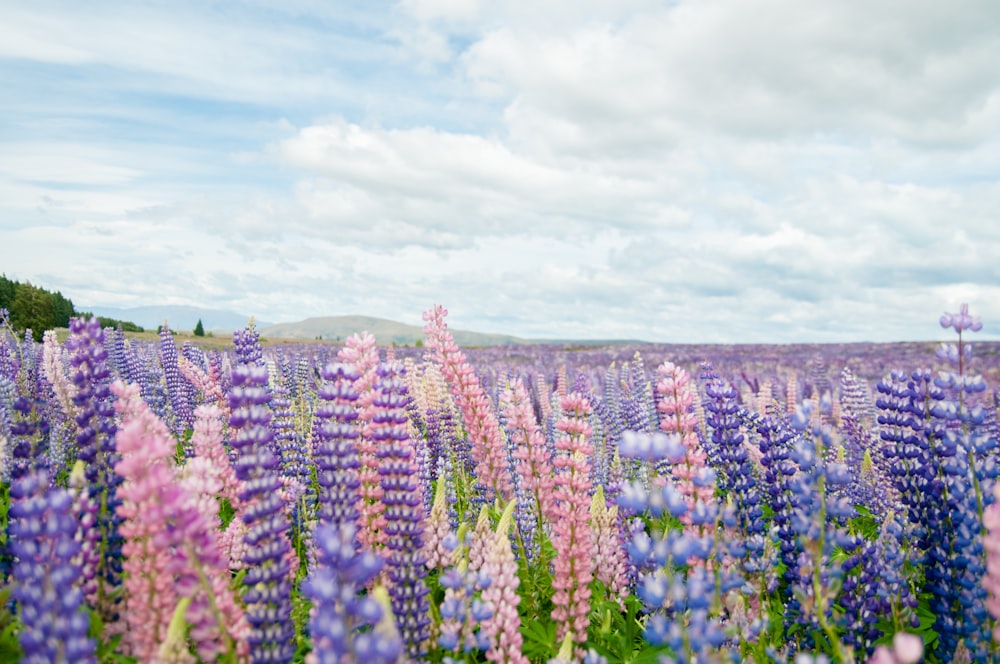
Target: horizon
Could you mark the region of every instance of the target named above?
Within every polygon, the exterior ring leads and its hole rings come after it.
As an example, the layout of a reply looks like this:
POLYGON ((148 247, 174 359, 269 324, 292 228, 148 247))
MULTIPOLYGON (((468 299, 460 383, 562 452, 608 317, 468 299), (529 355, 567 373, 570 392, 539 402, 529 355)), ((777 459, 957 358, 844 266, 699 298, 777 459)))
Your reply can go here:
POLYGON ((769 344, 949 341, 937 318, 966 302, 985 327, 969 341, 1000 341, 1000 67, 1000 14, 990 0, 968 0, 958 9, 924 0, 904 6, 885 0, 854 6, 795 0, 640 0, 537 3, 415 0, 321 4, 310 0, 225 2, 208 7, 186 0, 162 6, 54 1, 7 8, 0 29, 0 78, 8 91, 0 105, 0 271, 94 307, 128 308, 158 303, 234 311, 269 321, 296 321, 344 310, 418 326, 432 304, 445 305, 451 328, 535 339, 676 339, 658 343, 769 344))

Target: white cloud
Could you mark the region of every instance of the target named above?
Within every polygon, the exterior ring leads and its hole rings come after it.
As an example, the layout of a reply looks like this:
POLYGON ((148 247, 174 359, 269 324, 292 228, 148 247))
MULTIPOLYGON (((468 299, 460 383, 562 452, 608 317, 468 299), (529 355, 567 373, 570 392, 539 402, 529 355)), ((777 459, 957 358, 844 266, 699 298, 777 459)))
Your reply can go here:
POLYGON ((163 301, 224 307, 275 321, 338 313, 365 313, 413 322, 433 301, 447 304, 458 327, 535 336, 623 337, 688 341, 772 341, 933 338, 938 314, 967 300, 986 322, 1000 319, 999 267, 1000 143, 1000 15, 989 0, 959 3, 768 0, 489 2, 449 0, 407 0, 394 4, 249 1, 238 5, 154 7, 105 3, 86 8, 58 3, 9 9, 0 28, 0 80, 12 93, 0 113, 0 149, 0 263, 9 275, 46 282, 84 303, 132 305, 163 301))

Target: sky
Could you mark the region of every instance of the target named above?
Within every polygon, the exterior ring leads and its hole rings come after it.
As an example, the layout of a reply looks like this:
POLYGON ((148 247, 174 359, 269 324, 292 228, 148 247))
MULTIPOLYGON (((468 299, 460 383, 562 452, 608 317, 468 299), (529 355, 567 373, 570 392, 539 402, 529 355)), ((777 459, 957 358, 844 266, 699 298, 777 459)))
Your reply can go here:
POLYGON ((420 325, 422 312, 438 302, 448 308, 451 327, 537 338, 623 338, 682 343, 760 343, 945 340, 937 319, 966 301, 985 324, 977 338, 1000 340, 1000 13, 994 0, 676 0, 403 0, 399 2, 300 0, 89 2, 3 3, 0 39, 0 271, 92 306, 190 305, 231 310, 278 323, 325 315, 363 314, 420 325))

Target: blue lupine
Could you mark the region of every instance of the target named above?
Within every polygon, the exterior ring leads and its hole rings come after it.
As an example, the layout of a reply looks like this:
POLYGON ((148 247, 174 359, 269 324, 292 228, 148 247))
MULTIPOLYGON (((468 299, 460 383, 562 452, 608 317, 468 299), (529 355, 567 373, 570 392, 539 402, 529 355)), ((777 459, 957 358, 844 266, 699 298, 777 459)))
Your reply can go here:
POLYGON ((319 488, 317 514, 321 522, 354 524, 358 521, 359 481, 357 471, 360 464, 356 442, 359 433, 357 424, 358 414, 355 406, 358 396, 353 386, 358 376, 351 365, 330 363, 320 371, 323 381, 318 391, 321 402, 316 408, 314 416, 314 460, 319 488))
POLYGON ((181 375, 178 366, 178 352, 171 333, 165 322, 160 333, 160 360, 166 384, 171 416, 168 420, 174 433, 180 435, 193 426, 193 413, 189 396, 190 385, 181 375))
POLYGON ((310 621, 310 628, 313 650, 318 664, 349 664, 359 662, 370 664, 395 664, 404 649, 397 631, 385 627, 385 611, 373 597, 361 593, 375 578, 384 565, 383 560, 369 551, 357 552, 356 524, 341 522, 317 525, 314 537, 318 553, 317 565, 303 582, 301 588, 302 594, 312 600, 315 608, 310 621))
POLYGON ((372 403, 376 411, 372 418, 373 426, 372 437, 377 443, 378 468, 385 507, 388 565, 393 612, 409 658, 420 661, 425 657, 430 623, 425 560, 422 537, 424 516, 423 501, 417 475, 414 447, 407 430, 408 418, 404 407, 410 398, 406 384, 399 375, 404 371, 400 365, 383 364, 377 369, 376 390, 372 403))
POLYGON ((254 662, 284 662, 291 658, 295 650, 294 636, 295 630, 291 615, 291 580, 289 562, 290 543, 285 534, 289 526, 284 510, 284 502, 278 490, 281 484, 277 469, 278 461, 270 449, 274 434, 270 426, 271 417, 268 407, 270 395, 265 387, 268 381, 267 368, 261 365, 244 363, 233 368, 229 404, 231 409, 230 426, 234 433, 231 443, 237 456, 233 469, 244 486, 239 498, 248 505, 243 517, 248 530, 244 539, 247 547, 244 559, 247 569, 243 580, 247 619, 251 626, 251 656, 254 662))
POLYGON ((88 637, 89 619, 84 607, 80 569, 73 560, 81 546, 73 539, 78 525, 72 511, 72 497, 65 489, 50 487, 46 471, 37 471, 19 478, 11 487, 10 525, 11 551, 17 560, 13 570, 13 599, 17 602, 22 628, 18 636, 23 653, 22 662, 36 664, 55 662, 96 662, 96 644, 88 637))
POLYGON ((117 496, 117 488, 121 483, 121 478, 113 469, 119 458, 113 439, 117 431, 114 408, 110 390, 110 376, 106 361, 107 351, 103 342, 104 332, 97 318, 86 320, 75 318, 70 321, 70 336, 65 345, 71 354, 71 379, 78 389, 73 401, 77 409, 77 458, 85 464, 84 472, 93 500, 98 506, 98 527, 101 531, 100 544, 99 567, 96 571, 98 587, 96 607, 106 621, 113 621, 117 615, 117 607, 120 599, 115 591, 121 585, 123 540, 118 531, 122 520, 116 512, 120 502, 117 496))
POLYGON ((705 388, 708 399, 705 407, 708 412, 706 420, 710 430, 715 456, 708 459, 721 471, 719 485, 731 498, 735 504, 742 532, 747 535, 757 534, 762 531, 762 512, 759 505, 760 497, 752 471, 752 466, 740 427, 738 391, 725 381, 717 380, 708 382, 705 388))

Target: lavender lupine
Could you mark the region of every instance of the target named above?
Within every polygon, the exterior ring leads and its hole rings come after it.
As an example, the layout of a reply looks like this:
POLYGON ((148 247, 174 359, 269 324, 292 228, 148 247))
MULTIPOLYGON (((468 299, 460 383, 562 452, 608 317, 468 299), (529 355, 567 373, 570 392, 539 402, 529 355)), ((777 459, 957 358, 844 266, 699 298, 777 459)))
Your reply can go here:
POLYGON ((77 525, 72 512, 72 496, 64 488, 50 487, 47 473, 41 469, 15 480, 10 490, 12 504, 9 508, 11 552, 16 558, 12 576, 13 598, 18 605, 22 627, 18 636, 23 653, 22 662, 33 664, 56 662, 97 663, 95 643, 88 636, 89 622, 80 585, 82 580, 79 566, 74 559, 81 547, 74 539, 77 525))
MULTIPOLYGON (((266 367, 261 364, 252 344, 244 342, 244 362, 233 368, 229 403, 231 412, 229 425, 234 433, 230 444, 238 452, 234 470, 243 487, 240 497, 246 504, 242 519, 247 529, 244 539, 246 547, 244 562, 247 567, 243 582, 247 616, 252 628, 250 639, 251 655, 254 662, 281 662, 290 659, 295 649, 293 637, 295 633, 291 615, 290 543, 286 535, 289 526, 280 492, 281 481, 277 471, 278 461, 270 449, 274 435, 270 427, 271 416, 268 407, 270 395, 266 388, 268 376, 266 367)), ((248 327, 249 337, 254 334, 248 327)))
POLYGON ((405 407, 409 399, 407 386, 399 373, 402 369, 401 365, 383 364, 378 369, 377 390, 372 403, 374 409, 372 438, 377 444, 378 467, 385 505, 389 590, 392 606, 408 657, 412 660, 422 660, 426 655, 430 621, 425 577, 427 572, 423 550, 424 510, 421 487, 418 481, 413 443, 410 437, 405 407))
POLYGON ((739 430, 741 425, 738 415, 740 409, 737 400, 738 392, 729 384, 720 380, 712 380, 705 387, 708 402, 704 405, 707 411, 707 423, 711 431, 711 439, 716 453, 715 464, 722 471, 718 482, 735 504, 741 531, 748 536, 761 533, 763 524, 759 490, 754 477, 747 447, 744 443, 744 436, 739 430))
POLYGON ((169 420, 175 434, 179 435, 183 434, 185 430, 190 429, 193 421, 193 412, 189 397, 190 384, 181 375, 178 366, 178 352, 171 332, 165 321, 160 332, 160 359, 166 384, 171 416, 169 420))
POLYGON ((97 318, 75 318, 70 321, 70 336, 65 346, 71 354, 71 379, 77 390, 72 400, 77 410, 77 458, 84 462, 86 479, 93 499, 97 505, 98 527, 101 533, 98 559, 96 608, 106 623, 114 623, 117 619, 117 605, 119 601, 115 591, 121 584, 122 538, 118 531, 122 518, 116 513, 121 501, 117 498, 117 488, 122 479, 112 470, 119 457, 113 444, 116 431, 114 407, 110 390, 110 375, 107 365, 107 353, 103 341, 104 332, 97 318))
POLYGON ((360 515, 359 506, 360 500, 358 471, 360 464, 357 446, 357 440, 360 434, 357 425, 358 415, 355 404, 359 398, 353 387, 359 375, 350 364, 329 363, 321 371, 322 382, 318 391, 321 401, 316 408, 314 418, 314 460, 319 488, 317 515, 321 522, 334 524, 345 523, 356 523, 360 515))
MULTIPOLYGON (((792 420, 793 428, 802 433, 790 456, 800 470, 789 485, 798 503, 792 514, 791 524, 803 549, 797 569, 799 583, 796 589, 805 600, 801 600, 804 622, 819 631, 828 642, 834 657, 843 661, 846 651, 838 633, 833 607, 843 570, 841 565, 833 560, 834 549, 838 547, 849 553, 855 550, 860 542, 846 533, 846 520, 855 514, 854 508, 836 491, 850 482, 851 476, 845 464, 828 462, 825 451, 832 446, 832 434, 812 412, 813 402, 806 402, 800 406, 792 420)), ((813 646, 813 634, 808 631, 798 646, 813 646)))
POLYGON ((361 594, 365 587, 372 583, 385 562, 368 550, 359 552, 356 525, 352 521, 324 522, 317 526, 314 536, 318 554, 317 564, 302 584, 301 593, 312 600, 315 608, 310 621, 313 650, 306 662, 318 664, 348 664, 359 662, 374 664, 396 664, 403 651, 403 643, 386 610, 376 599, 383 589, 379 588, 371 595, 361 594))
POLYGON ((470 568, 467 548, 455 537, 449 543, 455 545, 452 555, 458 562, 440 576, 439 582, 445 590, 443 601, 440 606, 441 620, 438 646, 448 654, 443 657, 443 662, 457 662, 459 654, 486 650, 491 644, 483 623, 492 617, 493 611, 489 603, 483 601, 481 595, 491 584, 492 579, 486 574, 470 568))

